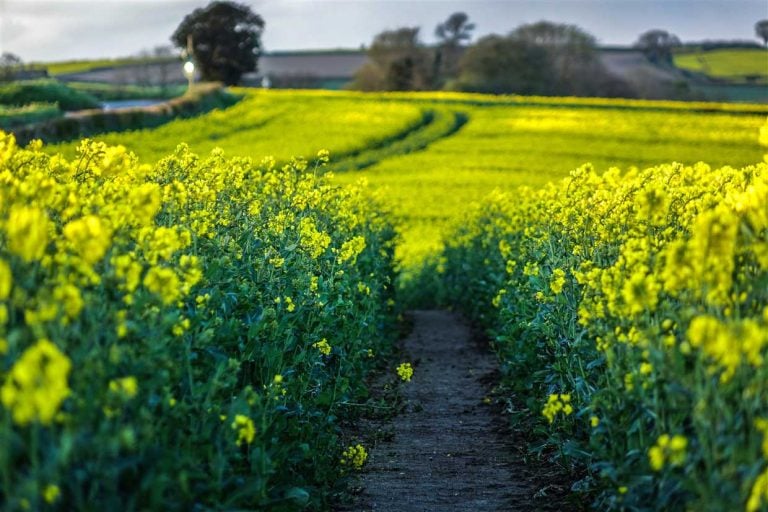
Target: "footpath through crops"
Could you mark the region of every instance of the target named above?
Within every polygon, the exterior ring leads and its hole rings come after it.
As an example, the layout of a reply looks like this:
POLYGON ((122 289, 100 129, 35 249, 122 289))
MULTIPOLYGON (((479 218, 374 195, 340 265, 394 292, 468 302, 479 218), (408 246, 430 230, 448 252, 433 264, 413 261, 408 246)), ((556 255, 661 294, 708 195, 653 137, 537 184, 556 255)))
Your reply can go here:
POLYGON ((366 447, 344 437, 340 425, 356 417, 369 394, 365 380, 373 368, 389 365, 400 307, 420 301, 460 306, 489 333, 500 360, 508 396, 539 420, 533 423, 564 463, 587 475, 576 484, 600 509, 759 509, 768 507, 768 407, 764 358, 768 331, 768 184, 757 135, 768 110, 762 106, 435 94, 378 94, 240 90, 246 97, 234 107, 152 129, 51 146, 17 147, 11 136, 0 134, 0 504, 7 510, 160 509, 326 509, 347 477, 366 462, 366 447))

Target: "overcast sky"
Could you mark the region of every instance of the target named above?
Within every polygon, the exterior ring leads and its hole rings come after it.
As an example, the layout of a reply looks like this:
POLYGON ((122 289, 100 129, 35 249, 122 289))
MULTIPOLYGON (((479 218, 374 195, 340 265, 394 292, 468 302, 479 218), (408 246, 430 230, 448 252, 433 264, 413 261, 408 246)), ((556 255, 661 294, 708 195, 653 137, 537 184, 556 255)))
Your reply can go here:
MULTIPOLYGON (((464 10, 477 25, 476 36, 492 33, 506 33, 518 25, 543 19, 579 25, 597 37, 601 44, 630 45, 642 31, 653 28, 667 29, 685 41, 708 39, 754 39, 754 23, 768 17, 768 0, 323 0, 243 0, 266 20, 263 42, 266 50, 337 48, 357 48, 370 42, 374 35, 383 30, 400 26, 422 26, 422 38, 427 42, 433 41, 434 26, 454 12, 464 10)), ((168 39, 186 13, 207 4, 207 0, 0 0, 0 52, 8 51, 19 55, 24 61, 57 60, 124 56, 169 43, 168 39)))

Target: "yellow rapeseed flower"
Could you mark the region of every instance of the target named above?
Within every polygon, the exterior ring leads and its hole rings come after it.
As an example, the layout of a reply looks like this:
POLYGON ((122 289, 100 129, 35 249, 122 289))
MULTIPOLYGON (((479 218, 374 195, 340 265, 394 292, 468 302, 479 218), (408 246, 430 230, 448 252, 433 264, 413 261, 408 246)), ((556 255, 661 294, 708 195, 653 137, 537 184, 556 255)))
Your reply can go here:
POLYGON ((50 424, 58 412, 62 402, 70 393, 68 378, 71 367, 70 360, 53 343, 46 339, 42 339, 26 350, 11 368, 0 391, 0 398, 4 407, 11 411, 14 422, 22 426, 37 421, 45 425, 50 424))
POLYGON ((145 287, 151 292, 160 297, 164 304, 171 304, 177 301, 181 294, 179 278, 175 272, 170 268, 154 266, 148 271, 143 282, 145 287))
POLYGON ((666 434, 662 434, 657 440, 654 446, 649 449, 648 454, 649 461, 651 468, 655 471, 661 471, 667 463, 672 466, 682 466, 686 461, 688 441, 684 436, 676 435, 671 437, 666 434))
POLYGON ((557 295, 561 292, 566 281, 565 276, 565 272, 561 269, 558 268, 553 271, 552 277, 550 283, 550 288, 553 293, 557 295))
POLYGON ((0 300, 4 300, 9 297, 13 282, 11 269, 8 263, 0 258, 0 300))
POLYGON ((252 419, 244 415, 238 414, 235 417, 230 427, 237 432, 236 444, 239 446, 243 443, 250 445, 253 441, 255 437, 256 431, 254 423, 252 419))
POLYGON ((397 373, 401 380, 409 383, 414 373, 414 371, 411 364, 407 362, 400 364, 397 368, 397 373))
POLYGON ((332 349, 327 340, 324 337, 321 341, 315 342, 312 346, 318 350, 321 354, 325 355, 329 355, 332 349))
POLYGON ((50 223, 48 217, 44 211, 39 208, 13 205, 10 209, 6 227, 7 242, 9 250, 28 262, 40 260, 45 253, 49 238, 48 230, 50 223))
POLYGON ((349 446, 342 454, 340 461, 341 464, 358 470, 361 469, 367 459, 368 455, 366 449, 360 444, 349 446))
POLYGON ((43 491, 43 497, 46 503, 51 504, 56 502, 60 496, 60 489, 57 485, 53 484, 48 484, 43 491))
POLYGON ((91 265, 100 260, 105 254, 111 243, 112 232, 99 217, 93 215, 89 215, 70 222, 63 228, 63 234, 81 259, 91 265))
POLYGON ((546 418, 549 423, 553 423, 557 414, 561 412, 566 416, 572 414, 573 410, 573 407, 570 402, 571 398, 570 394, 551 394, 548 399, 542 410, 542 415, 546 418))
POLYGON ((135 376, 128 376, 121 378, 112 380, 109 384, 109 390, 115 393, 117 393, 129 398, 135 397, 138 391, 138 382, 135 376))

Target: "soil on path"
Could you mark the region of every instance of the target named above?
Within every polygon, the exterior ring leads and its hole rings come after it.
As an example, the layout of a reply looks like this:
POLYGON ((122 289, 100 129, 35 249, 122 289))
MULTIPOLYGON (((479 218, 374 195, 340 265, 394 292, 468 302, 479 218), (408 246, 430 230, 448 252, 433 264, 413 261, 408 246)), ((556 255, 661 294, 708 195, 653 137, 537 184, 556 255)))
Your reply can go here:
POLYGON ((391 440, 372 447, 361 484, 362 490, 353 511, 395 511, 399 512, 464 511, 563 510, 563 500, 534 499, 547 485, 542 479, 540 470, 524 465, 521 446, 513 447, 514 437, 507 428, 507 421, 487 399, 498 375, 496 359, 458 314, 442 311, 416 311, 412 313, 413 330, 404 342, 404 353, 414 364, 415 373, 411 382, 401 386, 406 408, 393 419, 391 440))

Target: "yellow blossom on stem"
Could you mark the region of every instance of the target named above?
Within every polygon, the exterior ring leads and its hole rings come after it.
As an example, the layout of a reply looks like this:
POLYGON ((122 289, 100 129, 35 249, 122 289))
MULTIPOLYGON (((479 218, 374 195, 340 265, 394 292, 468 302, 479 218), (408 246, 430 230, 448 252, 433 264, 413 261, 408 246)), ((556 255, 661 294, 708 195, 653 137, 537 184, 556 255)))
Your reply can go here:
POLYGON ((53 343, 46 339, 42 339, 26 350, 12 367, 0 391, 0 398, 4 407, 11 411, 14 422, 20 425, 25 425, 36 421, 47 426, 52 422, 59 410, 61 404, 70 393, 68 378, 71 367, 70 360, 53 343))
POLYGON ((237 432, 236 444, 239 446, 245 443, 249 445, 252 443, 255 437, 256 431, 254 423, 252 419, 244 415, 238 414, 235 417, 230 427, 237 432))
POLYGON ((342 465, 350 467, 357 470, 361 469, 365 462, 368 456, 367 452, 361 444, 358 444, 353 446, 349 446, 342 454, 340 461, 342 465))
POLYGON ((397 368, 397 373, 401 380, 409 383, 413 375, 414 371, 411 364, 406 362, 407 363, 401 363, 397 368))

